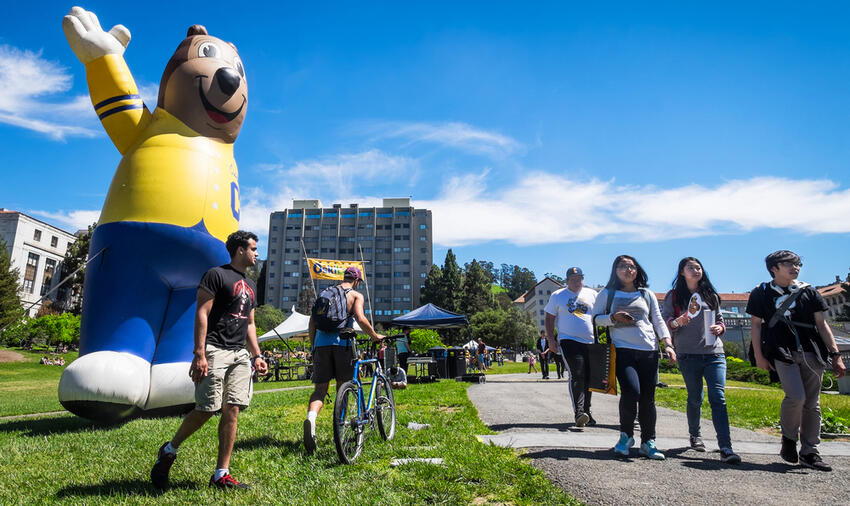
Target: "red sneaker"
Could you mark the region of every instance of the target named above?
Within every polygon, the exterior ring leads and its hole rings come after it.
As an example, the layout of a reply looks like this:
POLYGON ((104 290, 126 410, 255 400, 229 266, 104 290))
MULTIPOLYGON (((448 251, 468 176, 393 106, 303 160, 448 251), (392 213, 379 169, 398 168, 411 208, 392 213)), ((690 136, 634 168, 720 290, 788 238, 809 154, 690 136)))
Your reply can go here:
POLYGON ((219 479, 215 481, 211 476, 210 482, 210 486, 214 486, 221 489, 248 489, 251 487, 244 483, 240 483, 229 474, 226 474, 219 479))

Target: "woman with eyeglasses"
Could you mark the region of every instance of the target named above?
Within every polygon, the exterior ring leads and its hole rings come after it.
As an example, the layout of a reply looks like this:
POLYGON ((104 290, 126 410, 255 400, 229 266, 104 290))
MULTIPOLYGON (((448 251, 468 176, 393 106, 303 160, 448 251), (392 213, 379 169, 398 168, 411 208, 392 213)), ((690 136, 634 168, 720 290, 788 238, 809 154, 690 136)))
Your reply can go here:
POLYGON ((790 463, 799 463, 805 467, 822 471, 833 470, 819 455, 818 447, 820 440, 821 414, 819 402, 823 371, 830 365, 837 378, 844 376, 846 370, 830 327, 825 323, 824 314, 828 307, 824 299, 814 287, 797 279, 802 265, 800 257, 791 251, 779 250, 765 257, 766 267, 773 280, 761 284, 750 293, 746 311, 752 318, 751 337, 757 366, 765 370, 774 369, 779 377, 785 395, 780 408, 780 422, 782 434, 781 458, 790 463), (797 440, 802 444, 797 453, 797 440))
POLYGON ((641 434, 640 455, 653 460, 663 460, 666 456, 656 448, 655 441, 656 412, 655 401, 656 377, 659 360, 659 341, 665 342, 668 357, 675 362, 676 358, 669 332, 661 314, 655 294, 647 289, 648 277, 636 259, 628 255, 620 255, 614 260, 607 286, 598 294, 593 310, 597 325, 609 326, 611 337, 616 349, 616 376, 621 389, 619 405, 620 437, 614 449, 616 454, 628 457, 630 448, 634 445, 634 420, 638 418, 641 434))
POLYGON ((706 447, 701 438, 700 416, 703 399, 703 378, 707 386, 708 397, 721 458, 724 463, 735 464, 741 463, 741 458, 732 451, 728 414, 725 397, 726 369, 726 360, 721 336, 726 332, 720 309, 720 299, 700 261, 693 257, 686 257, 679 262, 677 274, 674 278, 671 291, 665 297, 661 313, 673 336, 678 362, 687 390, 687 413, 690 447, 698 452, 706 452, 706 447))

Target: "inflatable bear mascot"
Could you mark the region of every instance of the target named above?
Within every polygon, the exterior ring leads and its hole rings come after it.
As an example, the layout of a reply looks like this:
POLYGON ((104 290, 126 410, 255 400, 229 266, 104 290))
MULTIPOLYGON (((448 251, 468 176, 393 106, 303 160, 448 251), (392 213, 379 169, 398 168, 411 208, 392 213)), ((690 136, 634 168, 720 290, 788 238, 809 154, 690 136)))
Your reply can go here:
POLYGON ((75 55, 84 64, 92 103, 103 126, 122 157, 110 186, 90 247, 90 258, 95 257, 86 270, 81 328, 80 355, 63 373, 59 386, 59 400, 66 409, 80 416, 109 423, 135 415, 176 411, 194 403, 193 385, 188 373, 192 356, 195 303, 198 283, 207 269, 230 261, 223 241, 238 228, 240 206, 237 168, 233 156, 233 144, 243 124, 247 103, 247 87, 243 66, 235 46, 209 35, 203 26, 193 25, 165 67, 160 84, 157 105, 152 115, 144 104, 123 56, 131 34, 120 24, 105 32, 93 13, 74 6, 63 22, 64 32, 75 55))

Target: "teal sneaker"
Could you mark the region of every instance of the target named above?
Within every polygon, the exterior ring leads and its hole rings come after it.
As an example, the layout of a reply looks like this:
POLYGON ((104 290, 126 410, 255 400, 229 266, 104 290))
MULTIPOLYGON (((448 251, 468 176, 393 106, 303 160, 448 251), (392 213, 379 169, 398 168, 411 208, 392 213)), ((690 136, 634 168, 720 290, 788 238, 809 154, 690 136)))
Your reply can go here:
POLYGON ((665 460, 665 455, 656 448, 654 440, 649 440, 642 444, 639 450, 639 455, 643 456, 652 460, 665 460))
POLYGON ((635 442, 634 438, 629 436, 625 432, 621 432, 619 441, 617 443, 614 448, 615 454, 626 457, 628 457, 630 448, 634 446, 635 442))

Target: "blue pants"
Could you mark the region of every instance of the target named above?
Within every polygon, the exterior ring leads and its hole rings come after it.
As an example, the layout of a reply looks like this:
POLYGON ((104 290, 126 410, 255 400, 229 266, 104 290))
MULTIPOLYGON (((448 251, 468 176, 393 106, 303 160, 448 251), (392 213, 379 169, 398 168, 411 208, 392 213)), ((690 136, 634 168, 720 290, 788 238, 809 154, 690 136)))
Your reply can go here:
POLYGON ((106 248, 102 255, 90 263, 86 270, 81 328, 80 355, 101 351, 129 352, 154 364, 192 361, 194 316, 198 283, 205 272, 212 267, 230 262, 223 242, 209 235, 202 223, 190 228, 155 223, 117 222, 97 226, 91 239, 90 256, 106 248))
POLYGON ((709 403, 712 411, 712 420, 717 436, 719 448, 731 448, 730 430, 725 395, 726 370, 727 366, 724 354, 683 354, 678 357, 679 368, 682 374, 687 390, 687 416, 690 436, 701 436, 700 425, 701 410, 703 399, 703 377, 707 385, 709 403))

